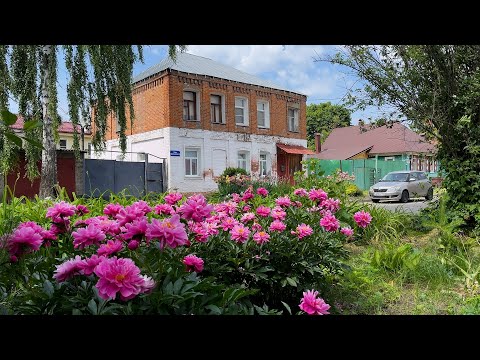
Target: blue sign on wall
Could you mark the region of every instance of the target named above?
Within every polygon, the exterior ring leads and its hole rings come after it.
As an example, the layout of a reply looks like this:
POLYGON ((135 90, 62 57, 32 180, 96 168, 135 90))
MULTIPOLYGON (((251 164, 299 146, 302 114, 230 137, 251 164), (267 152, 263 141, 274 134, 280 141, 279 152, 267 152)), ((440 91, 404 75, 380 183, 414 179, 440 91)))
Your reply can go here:
POLYGON ((170 150, 170 156, 178 156, 176 157, 180 156, 180 150, 170 150))

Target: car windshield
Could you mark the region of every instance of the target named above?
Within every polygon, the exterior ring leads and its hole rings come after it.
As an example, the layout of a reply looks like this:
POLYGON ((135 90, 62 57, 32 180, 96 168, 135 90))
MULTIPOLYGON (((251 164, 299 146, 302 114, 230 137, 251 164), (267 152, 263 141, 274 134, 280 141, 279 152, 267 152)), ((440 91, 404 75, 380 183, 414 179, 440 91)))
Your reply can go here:
POLYGON ((386 182, 407 182, 409 178, 409 174, 407 173, 390 173, 385 176, 379 181, 386 182))

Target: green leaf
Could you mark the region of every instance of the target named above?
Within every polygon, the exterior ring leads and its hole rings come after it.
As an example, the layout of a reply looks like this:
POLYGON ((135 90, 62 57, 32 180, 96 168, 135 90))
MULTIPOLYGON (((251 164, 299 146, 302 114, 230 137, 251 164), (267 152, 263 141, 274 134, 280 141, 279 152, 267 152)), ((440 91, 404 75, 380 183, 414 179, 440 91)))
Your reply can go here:
POLYGON ((40 142, 34 139, 27 137, 22 137, 23 139, 31 144, 36 147, 42 149, 44 149, 43 144, 40 142))
POLYGON ((288 283, 290 285, 294 287, 297 287, 297 285, 296 281, 289 277, 287 277, 286 280, 288 283))
POLYGON ((211 310, 211 314, 217 315, 221 315, 222 314, 222 310, 217 306, 212 304, 213 305, 209 305, 205 306, 206 309, 211 310))
POLYGON ((41 127, 43 123, 37 120, 29 120, 31 121, 26 121, 23 126, 24 131, 25 130, 29 130, 41 127))
POLYGON ((88 304, 88 308, 93 315, 97 315, 97 305, 94 299, 91 299, 88 304))
POLYGON ((176 280, 173 286, 173 294, 179 294, 183 284, 183 280, 180 278, 176 280))
POLYGON ((83 315, 81 311, 78 309, 73 309, 72 311, 72 315, 83 315))
POLYGON ((49 280, 45 280, 44 285, 43 283, 43 288, 44 292, 48 295, 49 298, 51 298, 54 292, 54 288, 52 284, 49 280))
POLYGON ((15 123, 17 119, 16 115, 15 115, 11 113, 7 110, 3 110, 2 112, 1 110, 1 115, 3 123, 7 126, 11 126, 11 125, 15 124, 15 123))
POLYGON ((23 144, 21 138, 16 135, 13 134, 8 132, 5 132, 4 134, 7 139, 12 142, 16 145, 21 148, 23 144))
POLYGON ((286 308, 290 315, 292 315, 291 309, 289 305, 282 301, 281 301, 285 308, 286 308))

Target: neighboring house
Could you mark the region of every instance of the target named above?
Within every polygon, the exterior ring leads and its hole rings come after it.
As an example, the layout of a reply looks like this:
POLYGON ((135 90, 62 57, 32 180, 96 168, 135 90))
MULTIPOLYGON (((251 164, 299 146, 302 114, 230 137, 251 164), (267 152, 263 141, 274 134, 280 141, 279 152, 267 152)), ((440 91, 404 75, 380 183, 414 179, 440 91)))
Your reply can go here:
MULTIPOLYGON (((72 122, 62 122, 58 128, 59 141, 57 144, 57 150, 72 150, 73 146, 74 128, 72 122)), ((85 150, 89 155, 92 151, 92 135, 91 131, 87 130, 84 131, 84 148, 82 148, 81 131, 81 127, 77 126, 78 135, 80 144, 80 150, 85 150)), ((23 124, 24 122, 23 117, 19 116, 18 115, 16 123, 10 126, 17 131, 23 130, 23 124)))
MULTIPOLYGON (((301 161, 304 154, 315 153, 306 148, 306 96, 289 90, 265 80, 206 58, 186 53, 179 53, 175 62, 169 57, 133 78, 133 98, 135 117, 133 127, 127 126, 127 151, 152 154, 147 161, 159 163, 161 157, 166 160, 168 188, 185 192, 210 191, 217 188, 214 177, 221 175, 226 167, 241 167, 256 176, 284 177, 293 182, 293 173, 301 168, 301 161)), ((108 151, 119 151, 118 131, 119 126, 113 113, 108 120, 106 152, 96 157, 108 159, 112 158, 108 151)), ((143 154, 138 154, 138 159, 143 160, 143 154)))
POLYGON ((436 147, 421 136, 399 122, 395 122, 391 127, 386 126, 370 129, 366 126, 352 126, 340 128, 335 128, 322 145, 316 140, 317 154, 310 157, 328 160, 341 160, 374 158, 386 161, 406 161, 406 170, 416 170, 434 173, 438 171, 438 165, 435 159, 436 147))

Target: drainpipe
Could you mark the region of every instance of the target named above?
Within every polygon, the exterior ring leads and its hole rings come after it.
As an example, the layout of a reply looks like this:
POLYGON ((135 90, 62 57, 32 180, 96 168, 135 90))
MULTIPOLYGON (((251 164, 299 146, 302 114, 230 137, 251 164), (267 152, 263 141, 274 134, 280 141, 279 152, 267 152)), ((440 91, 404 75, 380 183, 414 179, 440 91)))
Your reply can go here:
POLYGON ((378 180, 378 154, 376 154, 375 157, 375 182, 379 181, 378 180))

